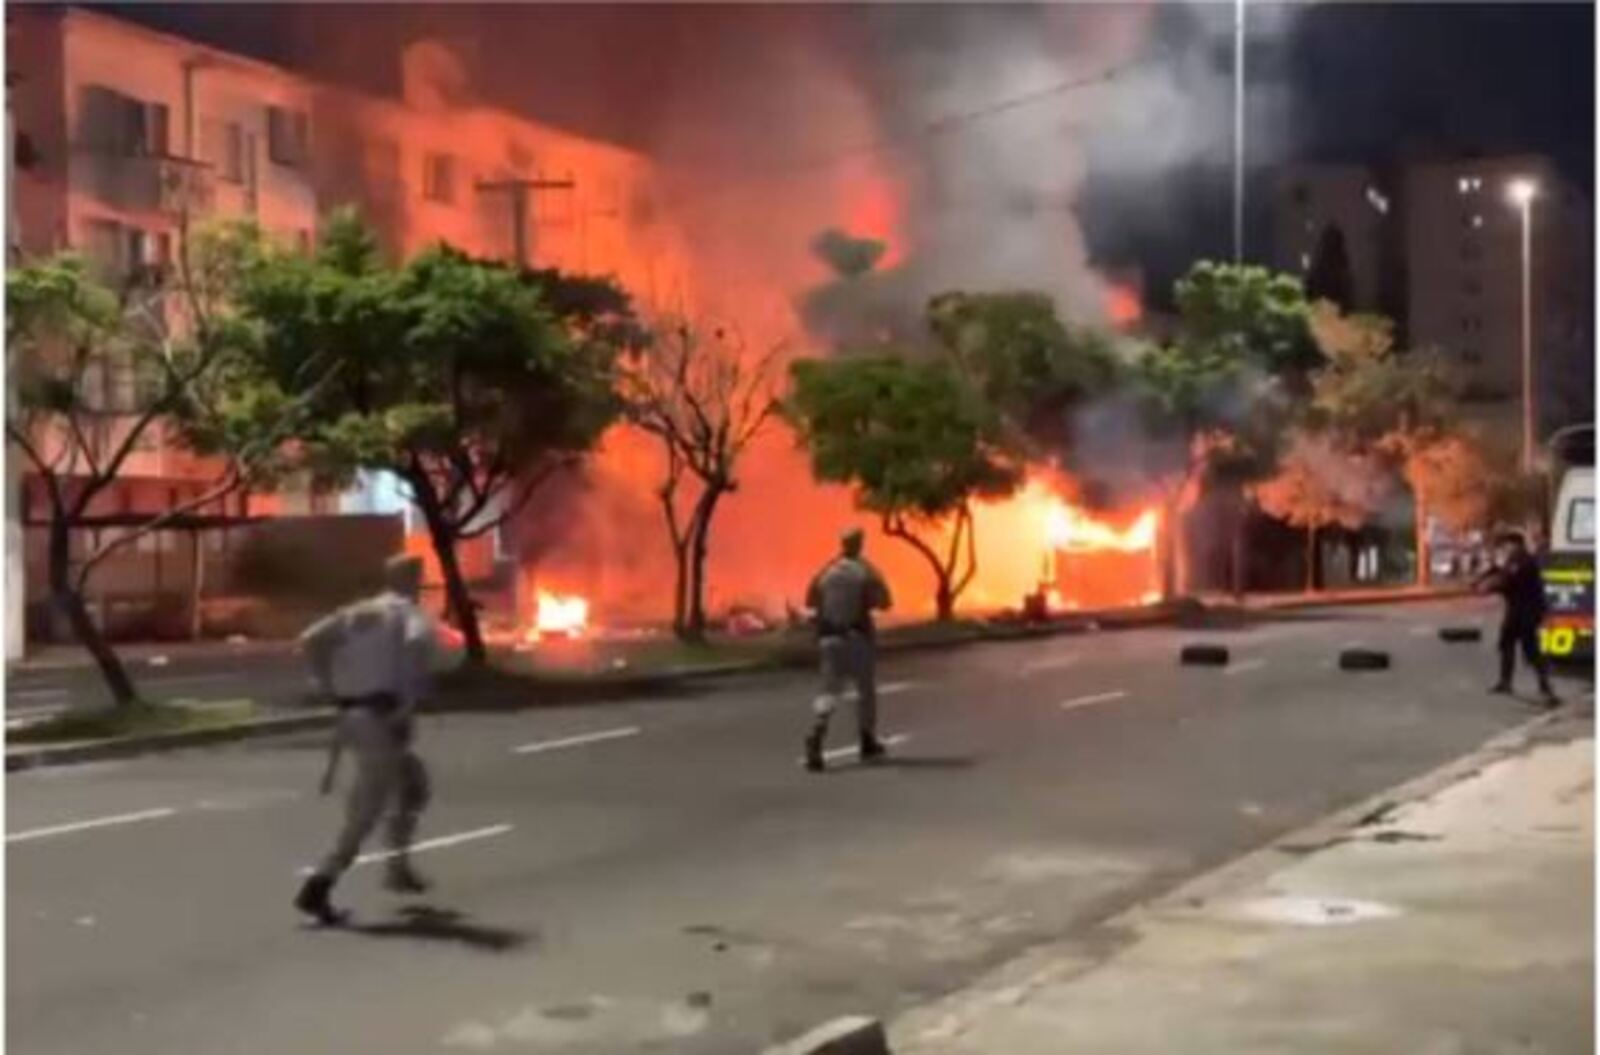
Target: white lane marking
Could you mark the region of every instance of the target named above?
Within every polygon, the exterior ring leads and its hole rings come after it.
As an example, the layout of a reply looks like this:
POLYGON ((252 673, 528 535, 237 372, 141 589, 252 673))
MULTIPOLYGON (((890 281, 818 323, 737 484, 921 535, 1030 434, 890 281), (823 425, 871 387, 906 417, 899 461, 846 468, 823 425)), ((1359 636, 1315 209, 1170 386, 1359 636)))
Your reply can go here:
MULTIPOLYGON (((859 754, 859 745, 853 745, 833 749, 825 752, 823 758, 830 761, 842 758, 855 756, 859 754)), ((910 738, 910 734, 894 734, 882 739, 883 745, 887 747, 895 746, 904 742, 910 738)))
POLYGON ((881 697, 906 692, 919 687, 919 683, 913 681, 888 682, 878 687, 877 695, 881 697))
POLYGON ((1252 660, 1246 660, 1236 664, 1231 665, 1226 669, 1226 673, 1230 675, 1236 675, 1262 669, 1266 664, 1265 659, 1254 659, 1252 660))
POLYGON ((1111 691, 1077 698, 1066 701, 1059 705, 1062 710, 1069 710, 1109 702, 1127 697, 1129 693, 1124 690, 1111 691))
POLYGON ((1021 673, 1026 676, 1039 672, 1065 668, 1077 663, 1080 658, 1076 653, 1044 658, 1027 662, 1021 667, 1021 673))
POLYGON ((171 808, 153 809, 36 829, 20 832, 6 834, 6 843, 18 842, 110 826, 133 823, 173 816, 177 811, 171 808))
POLYGON ((628 726, 551 740, 534 742, 512 748, 514 754, 533 754, 635 736, 642 732, 639 726, 628 726))
MULTIPOLYGON (((452 835, 444 836, 415 843, 409 848, 409 853, 419 853, 501 835, 513 831, 513 825, 505 823, 452 835)), ((383 861, 398 855, 396 850, 368 852, 357 857, 353 865, 359 866, 383 861)))
POLYGON ((70 690, 63 688, 36 688, 32 689, 18 689, 7 695, 19 701, 35 699, 57 699, 70 696, 70 690))

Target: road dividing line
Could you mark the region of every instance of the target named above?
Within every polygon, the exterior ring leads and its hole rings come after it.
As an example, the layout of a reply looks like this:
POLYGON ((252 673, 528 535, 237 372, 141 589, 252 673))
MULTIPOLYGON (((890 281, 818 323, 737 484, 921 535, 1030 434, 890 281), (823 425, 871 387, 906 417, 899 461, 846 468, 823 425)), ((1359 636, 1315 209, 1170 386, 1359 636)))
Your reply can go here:
MULTIPOLYGON (((859 745, 853 745, 834 749, 824 752, 824 759, 830 761, 859 755, 859 745)), ((881 742, 887 747, 893 747, 906 741, 910 738, 910 734, 895 734, 884 738, 881 742)))
MULTIPOLYGON (((417 842, 411 845, 408 852, 416 853, 453 846, 505 834, 514 829, 512 824, 500 824, 489 827, 417 842)), ((394 857, 399 852, 392 850, 367 852, 355 858, 354 867, 383 861, 394 857)))
POLYGON ((1021 672, 1025 677, 1040 672, 1065 668, 1073 665, 1079 661, 1080 657, 1076 654, 1068 654, 1030 661, 1022 666, 1021 672))
POLYGON ((19 701, 35 699, 57 699, 70 696, 70 690, 62 688, 33 688, 31 689, 18 689, 7 694, 8 697, 13 698, 19 701))
POLYGON ((919 687, 919 683, 913 681, 888 682, 878 687, 877 696, 895 695, 906 692, 919 687))
POLYGON ((158 808, 54 826, 7 834, 6 843, 18 842, 111 826, 162 818, 174 815, 177 810, 170 808, 158 808))
POLYGON ((1059 705, 1062 710, 1070 710, 1113 701, 1127 697, 1129 693, 1124 690, 1116 690, 1077 698, 1066 701, 1059 705))
POLYGON ((551 740, 525 744, 512 749, 514 754, 533 754, 636 736, 642 731, 638 726, 628 726, 551 740))
POLYGON ((1226 669, 1226 673, 1230 675, 1236 675, 1262 669, 1266 664, 1265 659, 1254 659, 1244 661, 1237 664, 1231 665, 1226 669))

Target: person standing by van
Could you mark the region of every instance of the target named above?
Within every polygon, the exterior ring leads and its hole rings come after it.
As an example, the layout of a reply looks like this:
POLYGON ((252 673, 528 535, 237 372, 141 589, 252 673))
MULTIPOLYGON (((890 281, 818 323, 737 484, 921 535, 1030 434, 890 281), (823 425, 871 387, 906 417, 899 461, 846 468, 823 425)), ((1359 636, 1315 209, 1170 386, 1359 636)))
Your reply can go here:
POLYGON ((1520 532, 1508 532, 1499 539, 1499 563, 1477 579, 1477 587, 1500 594, 1504 602, 1504 613, 1498 640, 1500 669, 1499 678, 1489 691, 1500 694, 1512 694, 1516 650, 1520 648, 1527 664, 1535 672, 1543 702, 1549 707, 1559 703, 1549 680, 1547 666, 1539 645, 1539 629, 1546 612, 1545 588, 1538 562, 1520 532))

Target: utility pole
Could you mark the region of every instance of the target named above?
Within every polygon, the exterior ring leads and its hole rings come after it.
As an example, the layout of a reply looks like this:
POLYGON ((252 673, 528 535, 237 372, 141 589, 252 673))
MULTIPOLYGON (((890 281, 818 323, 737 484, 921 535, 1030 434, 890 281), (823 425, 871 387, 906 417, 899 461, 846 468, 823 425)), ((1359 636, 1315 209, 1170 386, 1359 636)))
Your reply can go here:
POLYGON ((530 265, 528 241, 528 226, 530 218, 530 194, 546 190, 572 190, 576 182, 570 178, 557 180, 541 178, 511 178, 499 180, 480 181, 476 188, 481 192, 509 192, 511 202, 513 231, 513 259, 519 268, 527 269, 530 265))
POLYGON ((1520 215, 1521 357, 1522 417, 1522 467, 1524 472, 1532 472, 1534 468, 1536 432, 1532 332, 1532 289, 1531 278, 1532 256, 1532 204, 1538 193, 1538 184, 1530 178, 1517 178, 1508 185, 1507 194, 1520 215))

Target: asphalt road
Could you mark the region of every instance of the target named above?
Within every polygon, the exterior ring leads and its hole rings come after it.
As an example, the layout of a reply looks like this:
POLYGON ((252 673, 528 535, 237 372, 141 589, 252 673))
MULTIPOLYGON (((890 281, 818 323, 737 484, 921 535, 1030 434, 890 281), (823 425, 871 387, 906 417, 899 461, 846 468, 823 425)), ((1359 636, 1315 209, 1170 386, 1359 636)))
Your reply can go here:
POLYGON ((427 720, 420 735, 437 787, 417 863, 438 881, 437 893, 407 903, 380 891, 380 868, 359 866, 337 893, 358 917, 352 930, 305 928, 289 907, 299 868, 326 848, 339 806, 315 795, 322 738, 306 737, 17 775, 7 778, 7 1050, 30 1055, 277 1055, 297 1053, 498 1051, 749 1053, 838 1013, 888 1014, 953 988, 1042 940, 1088 931, 1111 914, 1337 809, 1438 766, 1530 716, 1529 707, 1482 691, 1492 675, 1489 645, 1443 645, 1432 631, 1443 622, 1490 618, 1482 601, 1312 612, 1235 632, 1153 629, 907 655, 883 663, 885 731, 898 737, 894 764, 864 769, 843 752, 828 775, 806 775, 797 764, 811 681, 792 675, 740 679, 699 697, 427 720), (1335 669, 1336 650, 1354 642, 1391 649, 1394 670, 1355 675, 1335 669), (1195 639, 1231 644, 1235 662, 1227 669, 1180 669, 1177 647, 1195 639))

